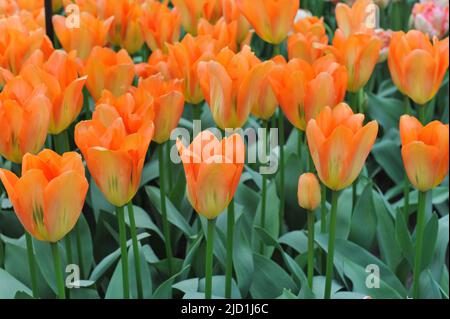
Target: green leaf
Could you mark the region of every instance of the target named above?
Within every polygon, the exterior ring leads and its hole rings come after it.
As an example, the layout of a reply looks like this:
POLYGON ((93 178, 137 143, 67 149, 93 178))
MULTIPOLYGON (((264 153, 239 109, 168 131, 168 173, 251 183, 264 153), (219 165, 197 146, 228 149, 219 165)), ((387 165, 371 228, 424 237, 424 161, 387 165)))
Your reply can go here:
POLYGON ((403 101, 397 99, 385 97, 368 92, 367 91, 368 101, 368 113, 372 119, 376 119, 386 132, 391 129, 397 129, 400 117, 400 116, 404 114, 404 108, 403 101))
POLYGON ((434 280, 432 275, 430 271, 426 270, 421 273, 421 274, 419 279, 420 299, 441 299, 442 297, 441 290, 439 284, 434 280))
POLYGON ((15 278, 6 271, 5 270, 0 268, 0 299, 11 299, 15 298, 15 297, 18 292, 22 292, 27 294, 30 295, 32 294, 31 290, 22 283, 15 278))
POLYGON ((377 223, 376 219, 375 210, 373 203, 372 196, 372 184, 368 183, 361 195, 359 197, 356 204, 352 219, 352 225, 350 235, 350 239, 361 246, 366 249, 370 249, 375 239, 377 223))
POLYGON ((435 254, 436 243, 438 234, 438 220, 436 215, 432 213, 432 215, 425 227, 424 232, 423 246, 422 250, 421 271, 427 268, 430 264, 435 254))
POLYGON ((307 236, 304 231, 294 231, 286 233, 279 238, 279 243, 281 244, 285 244, 287 245, 296 251, 300 254, 303 254, 307 252, 308 243, 308 239, 307 236))
MULTIPOLYGON (((133 204, 133 209, 134 213, 136 228, 141 228, 145 229, 152 230, 162 239, 164 239, 164 237, 160 230, 153 221, 148 213, 142 208, 138 206, 134 205, 133 204)), ((127 225, 130 225, 129 217, 129 213, 128 213, 126 215, 125 213, 125 221, 127 225)), ((127 213, 128 209, 127 207, 127 213)))
POLYGON ((190 267, 190 265, 188 265, 183 267, 183 269, 165 281, 156 289, 152 297, 154 299, 168 299, 172 298, 172 286, 173 286, 176 279, 183 274, 187 274, 189 272, 187 271, 190 267))
POLYGON ((254 299, 276 298, 283 293, 284 289, 289 289, 292 291, 296 291, 296 286, 290 277, 278 264, 264 256, 254 254, 254 266, 253 281, 249 291, 254 299))
POLYGON ((403 256, 407 259, 411 267, 413 264, 414 252, 414 248, 411 236, 408 229, 403 213, 399 210, 397 213, 395 227, 396 238, 399 245, 401 247, 403 256))
MULTIPOLYGON (((167 217, 170 223, 171 223, 183 232, 186 236, 191 237, 195 236, 195 233, 192 228, 181 214, 166 196, 167 217)), ((146 192, 156 209, 161 213, 161 209, 160 204, 161 202, 160 197, 160 193, 159 189, 153 186, 146 186, 145 188, 146 192)))
POLYGON ((395 141, 398 139, 393 140, 390 138, 386 138, 381 141, 375 144, 372 150, 372 153, 377 163, 383 168, 386 173, 393 181, 397 183, 401 183, 403 179, 404 173, 403 165, 399 145, 395 141))
POLYGON ((336 238, 347 239, 350 234, 351 229, 352 217, 352 188, 348 188, 343 190, 339 196, 338 200, 338 204, 336 218, 336 238))
POLYGON ((243 226, 244 222, 244 218, 240 217, 235 225, 234 234, 233 261, 234 271, 235 269, 237 283, 242 295, 246 296, 250 288, 251 283, 254 269, 253 254, 250 242, 248 237, 243 226))

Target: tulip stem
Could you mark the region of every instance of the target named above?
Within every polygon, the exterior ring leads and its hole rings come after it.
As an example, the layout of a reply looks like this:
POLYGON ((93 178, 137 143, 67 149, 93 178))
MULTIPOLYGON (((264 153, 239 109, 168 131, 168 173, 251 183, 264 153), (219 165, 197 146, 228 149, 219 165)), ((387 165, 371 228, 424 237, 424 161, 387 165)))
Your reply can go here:
POLYGON ((72 245, 70 234, 70 233, 66 235, 64 239, 66 251, 67 262, 68 264, 72 264, 73 262, 72 245))
POLYGON ((55 149, 57 153, 61 155, 65 152, 68 152, 70 149, 70 145, 69 141, 68 134, 67 130, 64 130, 64 131, 58 134, 53 136, 54 144, 55 149))
POLYGON ((308 245, 307 266, 307 274, 309 287, 312 289, 313 284, 314 268, 314 216, 314 212, 312 211, 308 211, 307 213, 308 235, 308 245))
POLYGON ((30 234, 26 231, 25 232, 26 242, 28 258, 29 268, 31 281, 32 289, 32 293, 34 298, 38 298, 39 297, 37 281, 36 272, 36 264, 34 256, 34 251, 33 247, 32 238, 30 234))
POLYGON ((84 86, 83 91, 83 99, 85 115, 85 119, 87 120, 91 118, 92 116, 90 108, 90 102, 89 98, 90 94, 86 86, 85 88, 84 86))
POLYGON ((409 201, 410 185, 408 177, 406 172, 405 170, 404 177, 404 212, 405 220, 408 220, 409 216, 409 201))
POLYGON ((231 298, 232 285, 233 265, 233 251, 234 229, 234 220, 235 216, 234 209, 234 199, 232 199, 228 207, 227 222, 227 245, 226 249, 227 249, 226 271, 225 294, 225 298, 231 298))
POLYGON ((352 185, 352 210, 353 212, 356 206, 357 198, 357 189, 358 179, 357 177, 352 185))
POLYGON ((405 113, 405 114, 410 115, 411 113, 411 107, 409 97, 406 95, 404 95, 403 98, 405 113))
POLYGON ((326 266, 326 279, 324 297, 326 299, 330 299, 331 295, 331 289, 333 273, 334 256, 335 236, 336 221, 338 192, 333 190, 332 191, 332 200, 330 218, 329 234, 328 243, 328 250, 326 266))
POLYGON ((425 192, 419 191, 418 208, 416 238, 415 256, 414 263, 413 290, 413 298, 417 299, 420 298, 420 287, 419 283, 420 279, 422 254, 424 233, 425 221, 425 215, 426 201, 427 193, 425 192))
POLYGON ((280 142, 280 193, 279 191, 280 199, 280 210, 279 214, 280 220, 280 229, 282 229, 283 224, 284 220, 285 206, 285 188, 284 181, 285 177, 284 156, 284 144, 285 140, 284 135, 284 120, 283 113, 280 111, 278 115, 279 138, 280 142))
MULTIPOLYGON (((321 184, 321 206, 320 233, 325 235, 326 231, 326 214, 327 212, 326 207, 326 203, 327 189, 325 185, 321 184)), ((319 249, 318 252, 318 259, 320 263, 320 267, 322 274, 324 270, 323 267, 325 265, 324 258, 323 250, 319 249)))
POLYGON ((297 147, 297 151, 299 158, 300 170, 300 174, 302 171, 302 156, 301 158, 302 152, 303 136, 303 132, 300 130, 298 130, 298 136, 297 147))
POLYGON ((143 299, 143 288, 141 274, 141 267, 139 247, 137 237, 136 226, 133 205, 131 200, 127 206, 128 210, 130 225, 130 229, 132 241, 135 269, 136 285, 137 289, 138 299, 143 299))
POLYGON ((207 228, 207 240, 206 257, 205 280, 205 299, 212 299, 212 280, 213 258, 213 249, 214 235, 215 219, 208 219, 207 228))
MULTIPOLYGON (((260 224, 261 228, 265 229, 266 212, 266 208, 267 186, 267 178, 266 174, 262 174, 261 203, 261 209, 260 224)), ((268 154, 267 153, 267 143, 268 125, 268 121, 263 121, 264 123, 265 132, 264 136, 263 145, 264 155, 268 154)), ((264 243, 261 239, 260 248, 260 254, 263 255, 264 253, 264 243)))
POLYGON ((171 275, 173 270, 172 265, 172 253, 170 231, 169 224, 167 216, 166 201, 165 178, 165 171, 164 158, 163 160, 164 154, 164 150, 163 152, 164 145, 160 145, 158 149, 159 162, 160 182, 160 188, 161 210, 163 227, 163 231, 165 242, 166 257, 168 263, 169 275, 171 275))
MULTIPOLYGON (((172 188, 172 170, 169 168, 167 171, 167 186, 168 184, 167 192, 169 193, 172 188)), ((170 144, 170 140, 169 140, 165 143, 166 155, 166 160, 168 164, 167 165, 171 164, 170 163, 170 153, 171 149, 170 144)))
POLYGON ((197 103, 199 104, 192 104, 191 106, 192 108, 193 120, 199 120, 201 119, 202 107, 202 103, 197 103))
POLYGON ((426 125, 426 109, 425 105, 419 105, 418 110, 419 121, 423 124, 421 125, 426 125))
POLYGON ((124 215, 124 207, 117 207, 117 215, 119 226, 120 247, 121 251, 122 278, 123 290, 123 299, 129 299, 129 283, 128 260, 127 248, 126 237, 126 229, 124 215))
POLYGON ((80 274, 83 279, 84 277, 83 256, 83 252, 81 240, 80 227, 78 223, 75 227, 76 237, 77 249, 78 261, 80 269, 80 274))
POLYGON ((58 247, 58 245, 55 241, 55 243, 51 243, 52 253, 54 261, 55 274, 56 278, 57 285, 58 291, 58 298, 61 299, 65 299, 65 295, 64 280, 62 269, 61 260, 58 247))

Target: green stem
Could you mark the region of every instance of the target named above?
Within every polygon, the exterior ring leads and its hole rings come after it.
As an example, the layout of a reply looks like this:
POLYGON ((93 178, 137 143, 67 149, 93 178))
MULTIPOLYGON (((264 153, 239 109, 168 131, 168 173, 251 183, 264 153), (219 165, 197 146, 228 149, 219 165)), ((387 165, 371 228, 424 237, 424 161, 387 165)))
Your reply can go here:
POLYGON ((284 120, 283 113, 280 111, 278 115, 279 138, 280 152, 280 193, 279 191, 280 197, 280 209, 279 213, 280 221, 280 228, 281 230, 284 221, 285 205, 285 181, 284 183, 285 178, 284 155, 284 145, 285 141, 284 134, 284 120))
POLYGON ((135 269, 136 283, 137 289, 138 299, 143 299, 143 288, 141 274, 141 267, 139 247, 137 237, 136 226, 133 205, 131 200, 128 204, 128 210, 130 225, 130 229, 132 241, 135 269))
POLYGON ((302 153, 303 135, 303 131, 299 130, 298 129, 298 134, 297 149, 297 153, 299 157, 300 172, 302 172, 303 165, 302 164, 302 153))
POLYGON ((425 217, 426 199, 427 193, 421 191, 419 192, 418 207, 417 223, 416 236, 416 241, 415 254, 414 265, 413 288, 413 298, 416 299, 420 298, 420 289, 419 285, 421 269, 421 262, 422 256, 423 242, 425 222, 425 217))
POLYGON ((201 119, 202 109, 202 103, 197 103, 199 104, 193 104, 191 105, 193 117, 193 120, 199 120, 201 119))
MULTIPOLYGON (((261 209, 260 224, 261 228, 265 229, 266 212, 266 208, 267 186, 267 178, 266 174, 262 174, 261 203, 261 209)), ((263 144, 264 154, 267 154, 267 143, 268 125, 268 121, 264 121, 265 134, 264 137, 263 144)), ((264 245, 263 241, 261 241, 260 246, 260 254, 263 255, 264 253, 264 245)))
MULTIPOLYGON (((326 214, 327 212, 326 207, 326 203, 327 189, 325 185, 321 183, 321 214, 320 233, 325 235, 326 231, 326 218, 327 218, 326 214)), ((323 266, 325 265, 324 256, 324 252, 321 248, 318 251, 318 260, 320 263, 320 269, 323 274, 324 270, 323 266)))
POLYGON ((307 266, 307 274, 309 287, 312 289, 313 284, 314 268, 314 212, 312 211, 308 211, 307 213, 308 235, 308 245, 307 266))
POLYGON ((408 96, 406 95, 404 95, 403 98, 404 108, 405 114, 406 114, 410 115, 411 113, 411 109, 410 100, 408 96))
POLYGON ((233 267, 233 250, 234 228, 234 219, 235 215, 234 210, 234 199, 232 199, 228 207, 227 222, 227 243, 226 250, 227 248, 226 271, 225 294, 225 298, 231 298, 232 283, 233 267))
POLYGON ((85 118, 86 120, 91 119, 92 116, 90 108, 90 99, 89 101, 90 94, 86 86, 83 89, 83 105, 85 114, 85 118))
POLYGON ((273 45, 273 47, 272 56, 274 57, 281 54, 281 44, 276 44, 278 45, 273 45))
POLYGON ((117 215, 119 226, 120 247, 121 251, 122 278, 123 288, 123 299, 129 299, 130 295, 129 294, 129 282, 128 259, 127 249, 126 234, 126 229, 124 215, 124 207, 117 207, 117 215))
POLYGON ((331 296, 331 289, 333 274, 334 255, 335 233, 336 224, 337 206, 338 192, 332 190, 332 203, 330 217, 330 225, 328 243, 328 250, 326 268, 326 278, 324 298, 329 300, 331 296))
POLYGON ((212 280, 213 258, 213 249, 214 235, 215 219, 208 219, 207 228, 207 240, 206 257, 205 280, 205 299, 212 299, 212 280))
POLYGON ((72 244, 71 241, 71 240, 70 233, 66 235, 64 239, 65 243, 66 252, 67 258, 67 263, 69 264, 73 264, 72 244))
POLYGON ((84 274, 83 259, 83 252, 81 238, 80 230, 80 226, 78 224, 75 226, 76 238, 77 248, 78 262, 80 269, 80 275, 83 279, 84 278, 84 274))
POLYGON ((62 154, 70 150, 70 146, 69 141, 68 134, 67 130, 64 130, 64 131, 57 135, 53 135, 55 149, 57 153, 61 155, 62 154))
POLYGON ((365 112, 364 105, 364 87, 362 87, 357 93, 357 100, 358 112, 362 114, 366 113, 365 112))
POLYGON ((404 175, 404 216, 406 221, 408 220, 409 216, 409 203, 410 185, 409 179, 405 170, 404 175))
POLYGON ((356 179, 352 185, 352 211, 354 211, 356 205, 357 199, 357 187, 359 179, 357 177, 356 179))
POLYGON ((62 269, 61 260, 57 243, 51 243, 52 253, 54 261, 55 274, 56 278, 57 285, 58 291, 58 298, 61 299, 65 299, 65 295, 64 280, 62 269))
MULTIPOLYGON (((167 183, 168 187, 167 191, 168 195, 169 193, 172 188, 172 170, 169 166, 169 169, 167 169, 167 183)), ((170 149, 171 151, 170 141, 168 141, 165 143, 166 155, 166 162, 168 166, 170 163, 170 149)))
POLYGON ((34 251, 33 247, 32 238, 30 234, 26 231, 25 232, 26 242, 28 258, 29 268, 31 281, 32 289, 32 293, 34 298, 38 298, 39 296, 37 281, 36 272, 36 264, 34 256, 34 251))
POLYGON ((172 252, 170 232, 169 224, 167 216, 166 201, 165 178, 165 168, 163 156, 163 151, 164 145, 160 145, 158 149, 159 162, 160 182, 160 188, 161 208, 163 228, 163 231, 165 242, 166 257, 167 259, 169 271, 169 275, 172 275, 173 271, 172 258, 172 252))
POLYGON ((427 124, 426 115, 426 106, 424 105, 419 105, 418 110, 419 121, 423 124, 421 125, 425 125, 427 124))

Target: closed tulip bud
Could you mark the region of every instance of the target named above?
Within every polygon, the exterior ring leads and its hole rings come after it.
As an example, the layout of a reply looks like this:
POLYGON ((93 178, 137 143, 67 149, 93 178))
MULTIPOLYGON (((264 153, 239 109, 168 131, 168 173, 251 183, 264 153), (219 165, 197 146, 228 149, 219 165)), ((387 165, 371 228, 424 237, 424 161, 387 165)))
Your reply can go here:
POLYGON ((116 96, 122 95, 127 92, 132 83, 135 74, 133 61, 124 48, 117 53, 108 48, 95 47, 86 61, 84 68, 84 73, 88 76, 86 85, 94 100, 98 100, 100 98, 101 94, 104 89, 108 90, 116 96))
POLYGON ((79 122, 75 128, 75 142, 81 151, 86 161, 89 170, 96 184, 109 202, 118 207, 124 206, 133 198, 138 189, 146 154, 151 140, 153 136, 154 128, 152 120, 153 116, 148 106, 135 104, 131 94, 124 97, 114 105, 106 104, 98 104, 94 112, 92 120, 79 122))
MULTIPOLYGON (((67 129, 72 122, 78 117, 83 105, 83 95, 82 90, 87 77, 78 77, 76 58, 76 53, 73 51, 69 54, 61 50, 55 50, 51 55, 48 60, 44 62, 44 58, 42 52, 38 51, 29 59, 34 61, 24 66, 20 74, 24 80, 28 82, 34 88, 44 84, 46 88, 46 94, 50 101, 52 106, 50 116, 50 122, 48 130, 50 134, 58 134, 67 129)), ((6 72, 2 72, 4 76, 7 80, 13 78, 13 75, 6 72)))
POLYGON ((429 37, 420 31, 412 30, 407 33, 399 32, 394 32, 389 49, 388 60, 388 64, 392 79, 399 90, 420 105, 426 104, 435 96, 439 89, 449 65, 449 38, 440 41, 435 38, 431 44, 429 37))
POLYGON ((251 33, 250 32, 250 27, 251 27, 249 23, 243 14, 239 11, 236 1, 238 0, 222 0, 223 12, 223 16, 227 23, 229 24, 234 21, 238 22, 237 23, 237 40, 239 44, 245 42, 248 37, 251 33))
POLYGON ((66 22, 67 17, 56 15, 52 17, 55 32, 64 50, 68 52, 76 50, 78 57, 84 60, 88 58, 89 55, 95 46, 102 46, 106 44, 109 30, 115 17, 111 17, 103 21, 96 18, 88 12, 80 12, 80 28, 69 28, 66 22))
POLYGON ((298 184, 298 200, 299 206, 305 209, 310 211, 314 211, 319 205, 321 201, 321 192, 320 185, 316 176, 312 173, 305 173, 300 176, 298 184))
POLYGON ((153 0, 145 2, 142 16, 139 20, 146 44, 153 52, 159 49, 165 52, 167 51, 166 43, 174 43, 179 40, 181 27, 181 17, 177 10, 172 10, 168 8, 166 4, 153 0))
POLYGON ((372 33, 376 27, 376 12, 373 11, 377 8, 372 0, 357 0, 351 7, 344 3, 338 3, 335 10, 337 25, 340 30, 344 33, 345 37, 348 37, 353 34, 360 33, 372 33))
POLYGON ((295 0, 262 0, 258 1, 250 0, 236 0, 238 7, 253 27, 260 38, 269 43, 277 45, 281 43, 287 36, 292 27, 296 15, 299 8, 299 1, 295 0))
POLYGON ((315 61, 312 65, 303 60, 297 59, 290 60, 288 63, 279 63, 274 69, 270 76, 271 83, 279 104, 284 113, 289 121, 297 128, 304 131, 309 120, 315 118, 325 106, 333 107, 343 101, 347 86, 347 72, 345 67, 337 63, 333 56, 327 55, 315 61))
POLYGON ((378 131, 378 123, 374 120, 363 126, 364 114, 354 114, 349 106, 345 103, 341 103, 333 109, 325 107, 316 118, 309 121, 307 127, 306 132, 310 153, 318 173, 320 180, 329 188, 336 191, 341 190, 351 185, 359 175, 374 143, 376 139, 378 131))
POLYGON ((198 65, 201 61, 207 61, 213 58, 217 51, 217 42, 210 36, 197 36, 195 38, 188 34, 183 39, 181 42, 173 44, 167 44, 169 53, 168 52, 167 64, 171 78, 183 79, 183 92, 186 102, 193 104, 198 104, 204 100, 204 98, 201 90, 197 71, 198 65))
POLYGON ((181 13, 181 20, 184 30, 192 35, 196 35, 197 30, 197 26, 199 19, 203 16, 205 4, 210 0, 172 0, 172 2, 177 11, 181 13))
POLYGON ((245 145, 240 135, 234 134, 220 141, 209 131, 203 131, 195 138, 189 147, 185 147, 181 141, 177 139, 177 147, 185 170, 187 185, 187 198, 197 213, 209 219, 215 219, 228 206, 233 197, 239 183, 243 168, 245 159, 245 145))
POLYGON ((20 76, 9 80, 0 94, 0 154, 10 161, 21 164, 23 156, 27 153, 31 153, 35 154, 41 150, 45 142, 47 136, 50 118, 51 106, 49 99, 45 95, 46 89, 44 84, 34 88, 20 76))
POLYGON ((210 35, 213 39, 217 40, 218 47, 223 48, 227 47, 233 51, 237 51, 237 23, 238 22, 234 21, 229 24, 225 22, 224 18, 221 18, 213 25, 209 23, 206 19, 200 19, 198 26, 198 35, 210 35))
POLYGON ((36 156, 28 153, 23 157, 22 175, 19 179, 14 173, 0 168, 0 179, 4 185, 18 218, 26 230, 37 239, 42 241, 55 242, 61 239, 72 230, 76 223, 82 210, 89 185, 86 179, 84 167, 80 155, 74 152, 69 152, 60 156, 51 150, 45 149, 36 156))
POLYGON ((309 18, 300 19, 294 26, 295 33, 291 34, 288 38, 287 46, 289 59, 300 58, 311 64, 325 53, 316 44, 327 45, 328 43, 328 39, 324 25, 323 20, 316 17, 307 17, 309 18))
POLYGON ((137 100, 144 101, 147 94, 153 98, 153 106, 155 131, 153 140, 160 144, 168 140, 173 129, 176 128, 182 115, 184 108, 184 97, 182 93, 182 81, 178 80, 166 80, 160 73, 144 79, 140 79, 139 83, 137 88, 133 88, 132 91, 137 100))
POLYGON ((432 189, 441 183, 448 173, 449 169, 449 124, 445 125, 438 121, 433 121, 424 127, 416 118, 404 114, 400 119, 400 133, 402 144, 402 148, 401 152, 406 172, 411 183, 414 187, 420 191, 425 192, 432 189))
POLYGON ((257 91, 258 84, 262 81, 263 72, 252 72, 253 67, 260 62, 258 58, 251 51, 250 47, 245 46, 243 50, 236 54, 227 48, 225 48, 215 57, 214 61, 200 62, 198 66, 198 75, 200 79, 200 83, 205 99, 208 103, 214 120, 221 129, 242 127, 247 120, 251 110, 260 92, 257 91))
POLYGON ((348 73, 348 91, 352 92, 356 92, 363 88, 369 80, 378 61, 380 56, 381 44, 382 46, 381 40, 376 35, 364 33, 353 34, 346 38, 343 33, 339 28, 335 33, 333 40, 333 46, 329 47, 331 51, 336 57, 339 63, 346 66, 348 73))

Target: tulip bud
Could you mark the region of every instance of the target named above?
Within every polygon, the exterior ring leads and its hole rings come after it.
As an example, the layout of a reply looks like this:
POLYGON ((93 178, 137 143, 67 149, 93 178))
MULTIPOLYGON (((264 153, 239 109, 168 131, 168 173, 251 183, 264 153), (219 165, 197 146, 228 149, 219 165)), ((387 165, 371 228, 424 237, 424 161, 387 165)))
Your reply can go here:
POLYGON ((300 176, 298 184, 298 200, 299 206, 307 210, 312 211, 316 209, 319 205, 321 201, 321 192, 320 185, 316 176, 312 173, 305 173, 300 176))

